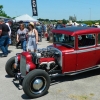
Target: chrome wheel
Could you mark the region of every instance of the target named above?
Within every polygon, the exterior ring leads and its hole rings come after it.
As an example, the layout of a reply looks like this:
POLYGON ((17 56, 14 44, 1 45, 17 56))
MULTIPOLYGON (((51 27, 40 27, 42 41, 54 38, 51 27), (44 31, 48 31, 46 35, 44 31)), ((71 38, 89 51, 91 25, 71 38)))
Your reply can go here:
POLYGON ((32 80, 30 84, 30 88, 31 92, 35 94, 39 94, 43 92, 45 90, 47 82, 46 81, 45 77, 41 76, 38 76, 36 77, 32 80))

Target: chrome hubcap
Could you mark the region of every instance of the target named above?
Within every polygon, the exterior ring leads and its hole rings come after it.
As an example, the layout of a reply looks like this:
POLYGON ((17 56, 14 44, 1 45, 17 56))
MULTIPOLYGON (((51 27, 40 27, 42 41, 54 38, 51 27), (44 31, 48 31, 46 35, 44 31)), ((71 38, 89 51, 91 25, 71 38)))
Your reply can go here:
POLYGON ((36 78, 32 80, 30 84, 30 88, 31 92, 35 94, 39 94, 43 92, 45 90, 47 82, 45 78, 42 76, 37 76, 39 77, 34 77, 36 78))
POLYGON ((40 90, 41 89, 43 85, 43 81, 40 79, 36 79, 33 83, 33 88, 36 90, 40 90))

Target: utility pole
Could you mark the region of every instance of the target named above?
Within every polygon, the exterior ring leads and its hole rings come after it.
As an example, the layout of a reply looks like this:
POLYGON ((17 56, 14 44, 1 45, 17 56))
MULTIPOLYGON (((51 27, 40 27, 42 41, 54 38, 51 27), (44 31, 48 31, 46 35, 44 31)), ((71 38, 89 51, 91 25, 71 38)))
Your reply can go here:
POLYGON ((89 8, 90 12, 90 21, 91 19, 91 8, 89 8))

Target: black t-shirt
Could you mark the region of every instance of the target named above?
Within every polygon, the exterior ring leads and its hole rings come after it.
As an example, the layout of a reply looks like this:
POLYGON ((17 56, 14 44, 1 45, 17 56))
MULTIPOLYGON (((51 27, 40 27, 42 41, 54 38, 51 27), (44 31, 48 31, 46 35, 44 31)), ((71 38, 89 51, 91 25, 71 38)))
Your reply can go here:
POLYGON ((2 32, 1 36, 8 35, 9 29, 9 27, 4 23, 2 24, 0 24, 0 30, 2 30, 2 32))

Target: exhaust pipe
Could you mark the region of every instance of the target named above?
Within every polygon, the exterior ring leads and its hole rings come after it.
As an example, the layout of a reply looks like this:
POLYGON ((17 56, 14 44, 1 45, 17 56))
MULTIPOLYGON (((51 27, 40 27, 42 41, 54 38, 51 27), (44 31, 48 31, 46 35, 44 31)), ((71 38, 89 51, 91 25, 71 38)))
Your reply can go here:
POLYGON ((51 62, 43 62, 39 65, 43 65, 46 64, 47 66, 48 71, 50 68, 51 63, 52 64, 56 64, 55 63, 54 61, 49 61, 51 62))

